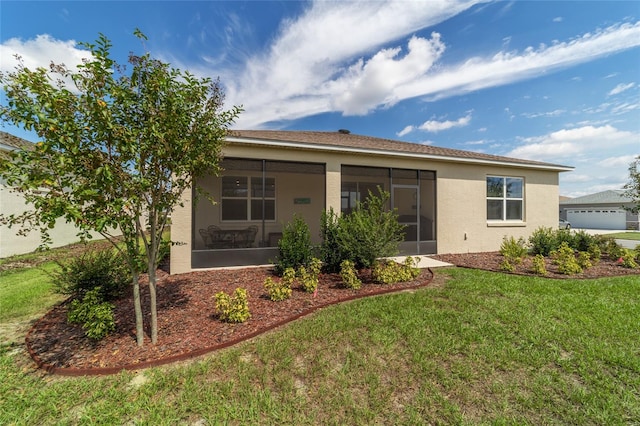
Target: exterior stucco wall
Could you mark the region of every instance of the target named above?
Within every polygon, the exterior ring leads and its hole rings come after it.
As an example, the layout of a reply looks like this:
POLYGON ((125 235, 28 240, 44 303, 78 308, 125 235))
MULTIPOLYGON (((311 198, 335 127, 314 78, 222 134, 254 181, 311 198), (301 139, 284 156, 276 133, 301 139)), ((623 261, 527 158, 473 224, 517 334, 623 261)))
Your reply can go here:
POLYGON ((457 253, 491 251, 498 250, 504 236, 522 237, 526 238, 540 226, 558 228, 558 173, 501 167, 461 165, 450 163, 438 166, 437 185, 438 201, 437 205, 438 253, 457 253), (486 217, 486 179, 487 175, 522 177, 525 183, 524 204, 524 220, 520 222, 487 222, 486 217))
MULTIPOLYGON (((19 228, 15 227, 10 228, 6 226, 0 225, 0 258, 32 252, 38 248, 41 244, 40 230, 33 230, 25 236, 17 235, 19 228)), ((11 191, 0 179, 0 212, 5 215, 9 215, 14 214, 18 215, 30 209, 21 195, 11 191)), ((68 245, 79 241, 78 230, 75 226, 67 222, 63 219, 59 219, 56 223, 55 227, 48 230, 52 241, 49 247, 53 248, 68 245)), ((92 233, 93 237, 97 239, 102 238, 98 233, 92 233)))
MULTIPOLYGON (((533 170, 525 168, 418 159, 406 156, 394 156, 342 153, 334 151, 318 151, 307 149, 290 149, 271 147, 230 145, 224 151, 226 157, 322 163, 326 164, 326 208, 340 212, 341 165, 345 165, 425 170, 436 171, 436 236, 438 253, 454 253, 488 251, 498 250, 504 236, 527 237, 540 226, 557 228, 558 222, 558 170, 533 170), (515 223, 489 223, 486 219, 486 179, 487 175, 517 177, 524 178, 524 221, 515 223)), ((172 274, 190 271, 191 208, 189 196, 185 196, 185 207, 173 212, 172 240, 179 241, 189 240, 188 244, 172 246, 171 267, 172 274)))

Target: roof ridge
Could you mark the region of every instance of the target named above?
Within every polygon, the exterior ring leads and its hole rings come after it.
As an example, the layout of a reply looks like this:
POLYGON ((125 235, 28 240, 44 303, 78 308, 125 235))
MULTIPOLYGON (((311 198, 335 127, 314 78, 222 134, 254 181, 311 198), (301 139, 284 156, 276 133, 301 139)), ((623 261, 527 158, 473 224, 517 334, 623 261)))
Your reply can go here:
POLYGON ((470 151, 453 148, 442 147, 435 145, 417 143, 337 131, 281 130, 231 130, 230 136, 235 137, 286 142, 295 142, 303 144, 311 144, 337 146, 348 148, 380 150, 399 153, 407 153, 431 155, 441 157, 452 157, 462 159, 482 160, 525 165, 550 167, 571 170, 573 167, 543 162, 470 151))

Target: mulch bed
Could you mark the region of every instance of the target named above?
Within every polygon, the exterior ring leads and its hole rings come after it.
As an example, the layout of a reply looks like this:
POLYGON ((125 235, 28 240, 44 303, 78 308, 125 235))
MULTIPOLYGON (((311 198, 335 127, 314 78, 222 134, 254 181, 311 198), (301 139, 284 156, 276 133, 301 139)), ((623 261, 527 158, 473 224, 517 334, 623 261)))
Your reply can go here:
MULTIPOLYGON (((137 369, 195 357, 236 343, 260 334, 329 305, 362 297, 410 289, 428 285, 433 278, 433 272, 426 268, 417 279, 411 282, 386 285, 372 283, 369 270, 360 275, 364 284, 360 290, 345 289, 338 274, 322 274, 316 297, 295 287, 291 299, 278 302, 269 301, 263 286, 266 277, 273 276, 273 270, 266 268, 242 268, 244 269, 203 271, 171 276, 159 269, 158 296, 159 337, 157 345, 152 345, 147 336, 143 348, 136 345, 133 303, 129 297, 115 302, 116 331, 99 342, 94 342, 85 337, 80 326, 66 323, 67 302, 56 306, 33 326, 26 338, 27 349, 38 365, 48 371, 66 375, 110 374, 125 369, 137 369), (215 311, 215 293, 222 291, 231 294, 238 286, 248 289, 251 318, 243 324, 231 324, 220 321, 215 311)), ((561 279, 579 279, 629 275, 640 275, 640 269, 625 268, 606 258, 580 274, 570 276, 559 273, 556 265, 546 258, 547 277, 561 279)), ((498 252, 436 255, 430 257, 462 267, 502 272, 500 268, 503 258, 498 252)), ((141 286, 145 325, 149 323, 148 300, 148 287, 143 281, 141 286)), ((515 266, 515 274, 532 275, 531 258, 527 258, 523 263, 515 266)))
MULTIPOLYGON (((138 347, 136 343, 134 306, 131 297, 115 302, 116 331, 97 343, 88 339, 79 325, 68 324, 66 320, 68 302, 58 305, 36 323, 26 337, 27 350, 39 366, 50 372, 66 375, 111 374, 126 369, 138 369, 195 357, 245 340, 326 306, 351 299, 420 287, 429 284, 433 276, 431 270, 423 270, 418 278, 411 282, 386 285, 372 283, 369 270, 360 276, 363 282, 361 289, 355 290, 344 288, 339 274, 322 274, 316 296, 294 287, 291 299, 277 302, 269 300, 263 286, 266 277, 273 276, 272 270, 265 268, 245 268, 230 270, 211 270, 171 276, 158 270, 159 278, 157 289, 159 335, 157 345, 151 344, 147 328, 144 347, 138 347), (224 323, 217 317, 214 294, 221 291, 231 294, 238 286, 248 289, 251 318, 243 324, 224 323)), ((148 300, 148 285, 141 283, 142 303, 146 327, 149 323, 148 300)))

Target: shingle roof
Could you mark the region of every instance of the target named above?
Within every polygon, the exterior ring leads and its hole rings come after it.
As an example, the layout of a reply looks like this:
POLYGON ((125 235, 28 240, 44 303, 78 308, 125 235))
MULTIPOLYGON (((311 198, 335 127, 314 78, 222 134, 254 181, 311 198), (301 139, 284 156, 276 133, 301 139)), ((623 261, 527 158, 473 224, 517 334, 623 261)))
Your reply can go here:
POLYGON ((3 131, 0 131, 0 149, 5 150, 11 150, 16 148, 29 149, 33 147, 33 143, 24 139, 18 137, 3 131))
POLYGON ((604 204, 617 204, 634 202, 631 198, 624 196, 624 190, 608 190, 575 198, 573 198, 560 202, 560 205, 604 204))
POLYGON ((358 150, 429 157, 437 157, 447 160, 472 161, 478 161, 525 166, 536 168, 558 169, 560 171, 572 170, 572 167, 536 161, 513 158, 475 152, 453 149, 415 143, 411 143, 340 132, 300 131, 254 130, 235 130, 230 132, 229 141, 234 142, 252 140, 256 141, 293 143, 319 149, 323 147, 342 148, 346 151, 358 150))

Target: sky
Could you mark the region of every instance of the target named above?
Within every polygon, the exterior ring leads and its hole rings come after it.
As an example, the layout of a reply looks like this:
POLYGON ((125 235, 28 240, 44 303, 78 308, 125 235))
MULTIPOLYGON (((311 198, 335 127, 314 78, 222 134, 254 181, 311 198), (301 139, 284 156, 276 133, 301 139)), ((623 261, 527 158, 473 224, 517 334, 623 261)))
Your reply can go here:
MULTIPOLYGON (((240 105, 245 109, 232 128, 331 131, 348 128, 352 133, 409 142, 542 161, 576 168, 560 174, 560 195, 575 197, 623 187, 629 180, 628 166, 640 152, 640 1, 503 1, 481 2, 469 0, 337 1, 109 1, 1 1, 0 6, 0 72, 14 71, 16 54, 20 55, 27 67, 47 66, 51 61, 72 66, 88 55, 77 43, 95 41, 100 33, 111 39, 113 58, 125 64, 129 53, 148 53, 176 67, 202 77, 219 78, 226 92, 225 106, 240 105), (137 27, 149 38, 143 43, 132 34, 137 27)), ((38 137, 4 123, 2 130, 35 142, 38 137)), ((0 103, 7 104, 5 93, 0 91, 0 103)))

